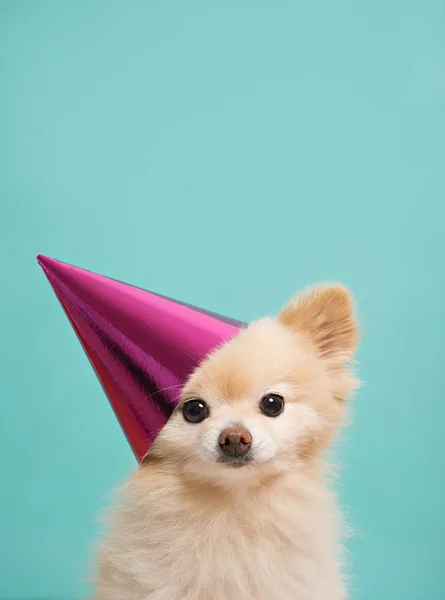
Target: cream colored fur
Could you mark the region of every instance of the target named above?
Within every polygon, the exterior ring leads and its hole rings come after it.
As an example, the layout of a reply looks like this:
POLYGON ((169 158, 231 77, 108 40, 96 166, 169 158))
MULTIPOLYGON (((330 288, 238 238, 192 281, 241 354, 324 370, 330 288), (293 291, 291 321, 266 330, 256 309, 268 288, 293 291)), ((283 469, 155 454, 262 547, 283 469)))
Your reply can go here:
POLYGON ((349 364, 358 338, 349 292, 339 286, 325 286, 308 291, 289 303, 276 319, 266 318, 251 325, 211 355, 193 374, 182 393, 182 401, 197 397, 205 400, 210 409, 210 417, 198 424, 186 423, 180 406, 162 432, 141 466, 121 492, 109 533, 101 548, 96 600, 344 600, 347 596, 341 570, 342 559, 340 521, 332 494, 326 484, 323 451, 330 443, 343 415, 345 398, 353 391, 355 380, 349 364), (237 469, 218 462, 218 437, 223 428, 238 423, 251 432, 253 462, 237 469), (259 410, 260 399, 267 392, 277 392, 285 398, 285 411, 276 418, 266 417, 259 410))

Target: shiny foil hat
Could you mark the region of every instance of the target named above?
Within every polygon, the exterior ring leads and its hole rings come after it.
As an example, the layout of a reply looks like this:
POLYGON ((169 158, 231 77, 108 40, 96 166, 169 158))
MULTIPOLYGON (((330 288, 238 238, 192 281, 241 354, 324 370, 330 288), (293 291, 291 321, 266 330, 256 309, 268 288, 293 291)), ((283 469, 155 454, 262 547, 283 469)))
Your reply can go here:
POLYGON ((119 422, 138 461, 142 460, 160 431, 167 422, 178 402, 181 388, 190 374, 211 351, 237 334, 243 323, 100 275, 40 255, 37 260, 44 271, 79 339, 102 385, 119 422))

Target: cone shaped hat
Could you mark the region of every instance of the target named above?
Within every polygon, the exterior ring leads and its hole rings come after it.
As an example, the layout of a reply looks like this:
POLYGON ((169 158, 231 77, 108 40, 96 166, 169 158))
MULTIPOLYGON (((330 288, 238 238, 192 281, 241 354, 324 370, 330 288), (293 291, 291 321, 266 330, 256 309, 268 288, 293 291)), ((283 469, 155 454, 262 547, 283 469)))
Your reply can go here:
POLYGON ((100 381, 119 422, 139 462, 143 459, 156 437, 171 415, 179 399, 180 389, 189 375, 212 350, 235 335, 243 325, 241 322, 132 286, 80 268, 40 255, 38 260, 76 333, 100 381))

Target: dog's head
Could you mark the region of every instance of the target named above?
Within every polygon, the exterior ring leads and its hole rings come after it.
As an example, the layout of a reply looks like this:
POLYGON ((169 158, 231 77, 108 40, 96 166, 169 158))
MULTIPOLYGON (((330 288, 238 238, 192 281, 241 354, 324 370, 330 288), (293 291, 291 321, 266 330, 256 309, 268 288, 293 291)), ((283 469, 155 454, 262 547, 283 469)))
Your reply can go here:
POLYGON ((170 465, 195 478, 226 487, 258 482, 264 477, 298 467, 298 462, 309 460, 329 444, 342 415, 344 402, 356 384, 350 364, 357 344, 357 331, 351 298, 346 288, 335 285, 314 288, 297 296, 285 306, 277 318, 265 318, 252 324, 208 357, 192 375, 183 390, 180 404, 153 446, 153 456, 163 457, 170 465))

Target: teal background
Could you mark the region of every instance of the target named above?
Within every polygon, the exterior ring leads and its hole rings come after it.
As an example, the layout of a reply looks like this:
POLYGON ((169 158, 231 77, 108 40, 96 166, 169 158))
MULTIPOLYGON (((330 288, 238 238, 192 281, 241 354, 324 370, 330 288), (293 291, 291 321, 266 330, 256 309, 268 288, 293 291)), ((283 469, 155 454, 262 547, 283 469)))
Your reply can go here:
POLYGON ((77 599, 85 596, 92 546, 100 528, 96 520, 112 489, 134 468, 134 460, 79 344, 34 258, 38 252, 245 320, 275 311, 295 289, 317 280, 338 279, 349 285, 357 297, 365 334, 359 357, 364 387, 355 404, 355 422, 337 451, 344 468, 341 492, 356 534, 349 544, 354 597, 361 600, 442 600, 445 596, 445 452, 444 298, 445 206, 445 3, 427 0, 208 1, 156 2, 0 0, 0 248, 1 252, 0 599, 77 599))

